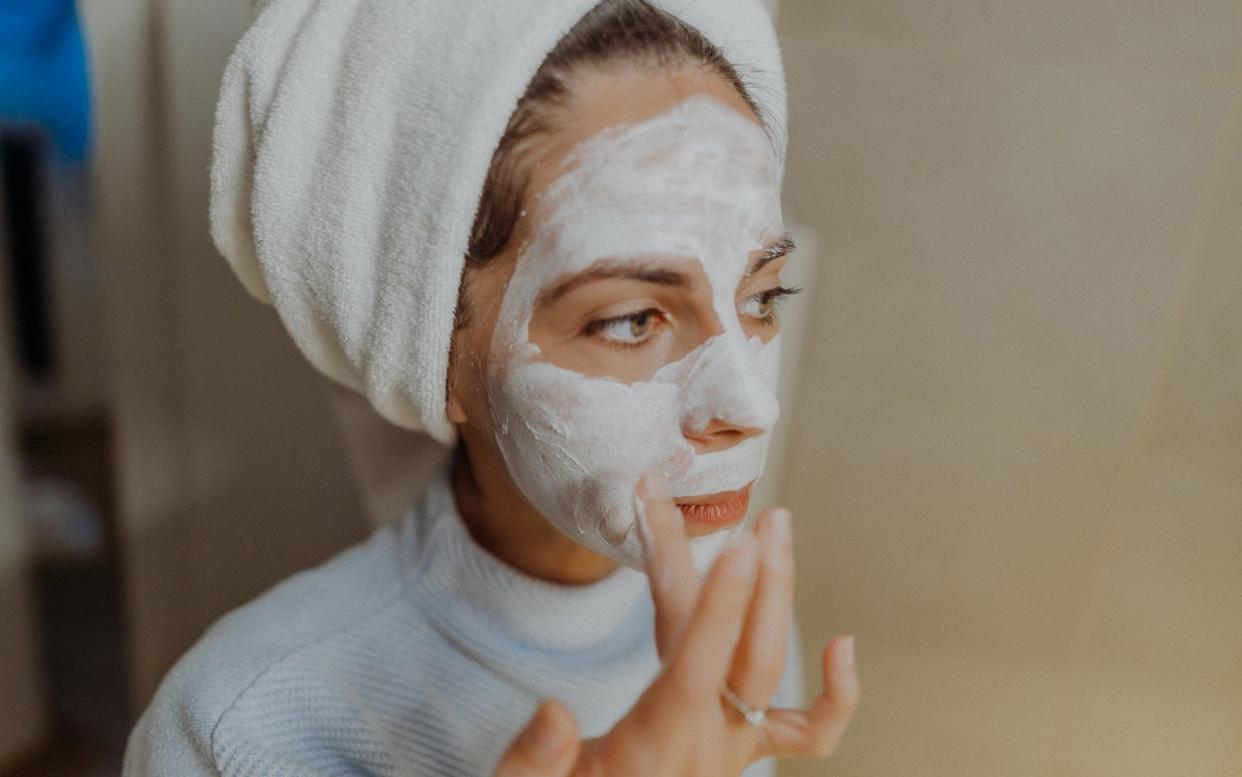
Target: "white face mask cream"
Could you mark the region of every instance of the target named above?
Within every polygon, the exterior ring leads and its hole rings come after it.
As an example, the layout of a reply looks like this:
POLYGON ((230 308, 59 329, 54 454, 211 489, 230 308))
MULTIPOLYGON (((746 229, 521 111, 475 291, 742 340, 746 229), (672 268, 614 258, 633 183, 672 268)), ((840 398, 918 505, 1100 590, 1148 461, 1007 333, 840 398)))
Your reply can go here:
MULTIPOLYGON (((675 497, 702 496, 741 489, 760 476, 778 409, 779 335, 766 343, 743 332, 736 295, 754 252, 783 232, 777 160, 760 125, 713 98, 698 95, 645 122, 610 128, 578 144, 565 160, 566 170, 535 203, 541 220, 520 253, 503 299, 492 342, 489 394, 497 441, 514 482, 533 506, 573 540, 631 567, 642 569, 641 546, 636 532, 635 487, 643 471, 662 470, 675 497), (643 380, 627 383, 609 377, 591 377, 547 362, 528 334, 539 294, 559 281, 601 261, 650 263, 653 257, 670 266, 699 266, 710 285, 717 326, 700 345, 643 380), (682 432, 705 429, 712 421, 763 432, 722 450, 699 453, 682 432)), ((707 566, 741 525, 690 541, 699 568, 707 566)))

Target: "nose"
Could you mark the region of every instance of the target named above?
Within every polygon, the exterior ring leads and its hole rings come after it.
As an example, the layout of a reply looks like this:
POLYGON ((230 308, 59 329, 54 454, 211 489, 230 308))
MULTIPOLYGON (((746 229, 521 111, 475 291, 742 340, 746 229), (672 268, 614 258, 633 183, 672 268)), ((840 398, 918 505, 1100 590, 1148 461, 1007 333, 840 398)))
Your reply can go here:
POLYGON ((739 338, 721 334, 713 339, 690 367, 682 387, 683 404, 682 435, 701 453, 720 451, 762 434, 773 427, 779 413, 774 384, 776 364, 763 362, 758 347, 739 338))
POLYGON ((703 454, 724 450, 751 438, 761 435, 765 430, 759 427, 734 424, 718 418, 713 418, 704 428, 696 430, 688 429, 683 429, 684 438, 693 445, 696 453, 703 454))

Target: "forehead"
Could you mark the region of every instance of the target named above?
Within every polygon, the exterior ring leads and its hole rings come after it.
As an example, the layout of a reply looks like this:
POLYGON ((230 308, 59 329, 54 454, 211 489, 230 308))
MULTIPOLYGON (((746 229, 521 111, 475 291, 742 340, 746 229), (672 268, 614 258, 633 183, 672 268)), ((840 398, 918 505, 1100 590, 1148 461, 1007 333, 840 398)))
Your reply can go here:
POLYGON ((527 253, 538 256, 541 267, 526 270, 551 277, 604 258, 623 259, 656 254, 694 257, 708 264, 744 264, 746 255, 783 230, 780 211, 778 161, 759 123, 711 96, 697 94, 641 121, 606 128, 574 145, 561 159, 560 174, 531 199, 527 253))
POLYGON ((534 211, 548 225, 578 216, 583 210, 605 208, 618 215, 652 206, 663 212, 695 211, 704 213, 751 210, 769 205, 779 189, 777 160, 768 140, 758 123, 712 97, 699 93, 644 121, 608 127, 577 143, 560 160, 555 178, 533 197, 534 211))

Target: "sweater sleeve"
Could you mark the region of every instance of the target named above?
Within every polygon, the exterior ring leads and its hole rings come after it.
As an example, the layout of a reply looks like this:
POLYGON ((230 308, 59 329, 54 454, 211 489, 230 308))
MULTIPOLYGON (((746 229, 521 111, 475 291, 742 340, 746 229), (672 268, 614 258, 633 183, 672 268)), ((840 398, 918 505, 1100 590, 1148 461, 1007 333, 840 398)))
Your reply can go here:
POLYGON ((211 723, 196 719, 189 709, 172 709, 158 697, 144 713, 129 736, 122 766, 122 777, 162 777, 174 775, 181 777, 223 777, 211 753, 210 739, 211 723))
POLYGON ((165 677, 129 736, 123 762, 122 777, 238 777, 242 775, 262 775, 266 777, 317 777, 318 771, 303 764, 291 762, 288 753, 275 753, 271 742, 257 742, 241 727, 228 725, 230 718, 243 703, 245 691, 258 681, 259 676, 231 668, 228 657, 217 656, 215 651, 196 647, 183 656, 165 677), (228 758, 238 747, 245 747, 248 759, 228 758))
POLYGON ((326 777, 317 767, 248 739, 244 742, 231 742, 225 737, 226 749, 241 750, 245 757, 218 760, 214 737, 217 726, 210 720, 197 718, 189 704, 176 709, 160 704, 158 698, 140 719, 129 738, 123 762, 122 777, 326 777))

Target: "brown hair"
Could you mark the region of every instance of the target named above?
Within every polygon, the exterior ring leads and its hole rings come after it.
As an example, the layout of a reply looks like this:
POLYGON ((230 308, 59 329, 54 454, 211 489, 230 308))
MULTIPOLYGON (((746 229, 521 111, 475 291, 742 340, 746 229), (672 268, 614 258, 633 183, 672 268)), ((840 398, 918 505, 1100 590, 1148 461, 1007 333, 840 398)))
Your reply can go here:
POLYGON ((468 311, 465 275, 500 254, 511 240, 520 215, 527 181, 522 152, 538 135, 552 131, 555 108, 562 107, 569 92, 569 78, 578 67, 590 66, 600 69, 622 62, 659 66, 702 64, 734 86, 766 128, 770 126, 735 67, 727 60, 721 51, 694 27, 644 0, 603 0, 585 15, 546 57, 517 104, 493 156, 472 229, 455 318, 457 329, 465 324, 468 311))

